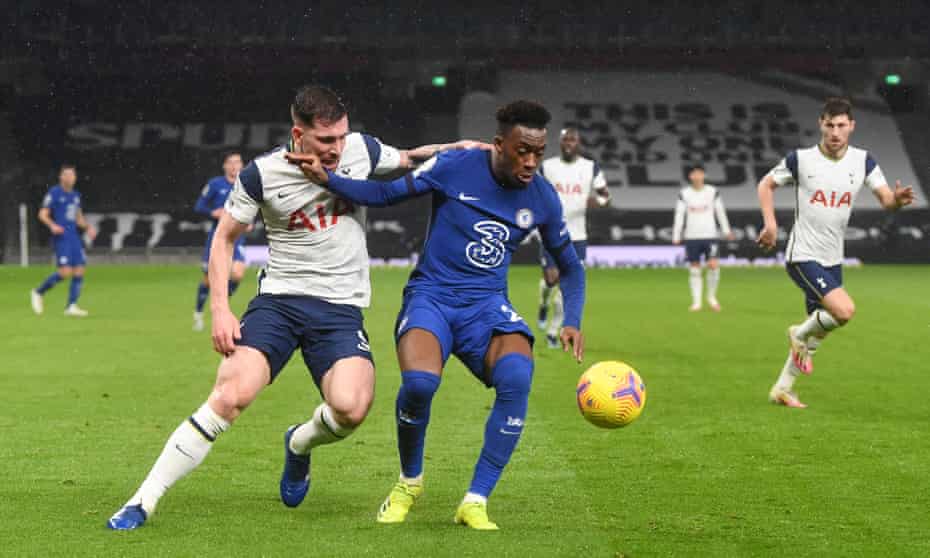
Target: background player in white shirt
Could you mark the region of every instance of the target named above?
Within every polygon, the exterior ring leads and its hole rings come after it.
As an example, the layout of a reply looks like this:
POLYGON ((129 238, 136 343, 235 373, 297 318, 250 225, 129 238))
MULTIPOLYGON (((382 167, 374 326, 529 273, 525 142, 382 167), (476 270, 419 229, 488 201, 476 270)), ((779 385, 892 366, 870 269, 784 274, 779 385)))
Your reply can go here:
POLYGON ((365 212, 306 179, 300 169, 284 160, 286 151, 315 154, 326 168, 352 178, 362 178, 406 168, 435 155, 438 151, 471 143, 425 146, 409 151, 400 151, 364 134, 350 133, 346 109, 337 95, 325 87, 304 86, 298 91, 291 108, 293 122, 290 144, 256 158, 240 172, 214 234, 209 264, 213 348, 224 357, 219 367, 215 385, 207 401, 174 431, 142 486, 108 522, 110 529, 125 530, 143 526, 166 490, 202 463, 214 442, 277 375, 298 347, 323 399, 308 422, 290 427, 285 433, 285 465, 280 484, 280 497, 287 506, 300 505, 309 487, 310 449, 346 438, 365 419, 373 398, 374 370, 368 340, 363 328, 361 309, 369 305, 370 293, 365 212), (227 286, 235 243, 261 211, 270 248, 269 264, 260 276, 259 291, 240 322, 229 308, 227 286))
POLYGON ((720 306, 716 296, 720 277, 718 254, 718 224, 724 236, 731 241, 733 237, 720 193, 715 187, 705 183, 705 170, 699 165, 695 165, 688 173, 690 185, 681 189, 675 209, 673 232, 673 243, 679 245, 684 237, 687 261, 689 265, 689 284, 692 296, 691 312, 701 310, 701 298, 703 286, 701 261, 703 256, 708 265, 707 280, 707 300, 711 310, 720 311, 720 306))
POLYGON ((844 238, 855 197, 862 186, 867 186, 878 199, 883 208, 894 211, 911 203, 914 197, 912 186, 902 188, 898 180, 894 190, 889 188, 882 172, 875 160, 868 152, 849 145, 849 137, 855 128, 851 105, 847 99, 829 98, 826 102, 819 120, 822 137, 819 145, 790 152, 757 186, 764 224, 757 243, 768 251, 776 246, 777 224, 774 209, 774 189, 779 186, 794 185, 796 192, 795 222, 786 247, 786 268, 790 276, 804 293, 808 318, 802 323, 788 328, 790 347, 789 354, 777 381, 770 391, 769 398, 773 403, 799 408, 806 407, 791 389, 799 372, 810 374, 813 368, 812 356, 829 332, 849 322, 855 313, 854 302, 842 286, 842 262, 844 254, 844 238))
MULTIPOLYGON (((580 135, 577 129, 569 127, 560 132, 560 156, 546 159, 538 171, 555 187, 561 201, 569 234, 579 259, 584 262, 586 255, 587 236, 586 227, 586 211, 589 206, 606 207, 610 201, 610 194, 605 177, 597 162, 580 155, 580 135)), ((540 304, 538 316, 538 329, 546 331, 547 345, 551 348, 559 348, 558 333, 564 317, 562 295, 558 288, 559 272, 555 261, 540 243, 540 258, 544 276, 540 281, 540 304), (551 296, 553 311, 550 317, 548 310, 551 296)))

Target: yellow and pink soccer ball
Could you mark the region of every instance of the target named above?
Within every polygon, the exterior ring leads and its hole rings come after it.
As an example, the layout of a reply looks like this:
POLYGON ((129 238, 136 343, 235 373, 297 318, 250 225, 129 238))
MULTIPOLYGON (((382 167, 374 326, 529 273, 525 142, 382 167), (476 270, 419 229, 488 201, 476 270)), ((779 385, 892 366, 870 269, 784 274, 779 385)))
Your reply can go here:
POLYGON ((612 429, 626 426, 639 417, 646 402, 646 390, 645 385, 638 373, 628 364, 618 361, 604 361, 595 364, 582 374, 577 386, 576 395, 578 407, 583 417, 589 422, 599 427, 612 429))

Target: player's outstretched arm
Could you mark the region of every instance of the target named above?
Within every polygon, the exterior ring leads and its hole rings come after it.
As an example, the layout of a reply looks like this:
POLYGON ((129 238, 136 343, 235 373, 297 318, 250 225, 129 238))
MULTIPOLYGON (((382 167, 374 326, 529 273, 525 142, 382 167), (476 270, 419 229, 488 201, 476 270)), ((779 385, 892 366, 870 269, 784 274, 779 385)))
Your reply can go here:
POLYGON ((757 189, 760 206, 764 224, 756 243, 765 250, 770 250, 775 248, 777 240, 777 224, 774 207, 774 190, 778 186, 771 174, 767 174, 759 183, 757 189))
POLYGON ((874 190, 875 194, 883 208, 887 210, 894 211, 911 204, 914 200, 914 194, 913 187, 909 186, 902 188, 900 180, 896 181, 894 191, 888 185, 884 185, 874 190))
POLYGON ((401 151, 401 167, 408 168, 412 168, 421 163, 428 160, 442 152, 459 149, 478 149, 489 150, 493 147, 491 144, 473 140, 463 140, 451 143, 423 145, 412 149, 401 151))
POLYGON ((356 180, 342 177, 323 168, 318 158, 312 154, 286 153, 285 156, 290 163, 298 165, 306 177, 313 182, 328 189, 343 198, 355 204, 373 207, 382 207, 396 204, 410 198, 424 194, 432 190, 430 183, 422 178, 416 178, 410 174, 395 180, 387 182, 372 180, 356 180))
POLYGON ((249 226, 236 220, 228 213, 223 212, 212 239, 208 271, 212 318, 212 337, 214 349, 222 355, 227 356, 235 350, 235 340, 241 338, 239 321, 232 313, 229 307, 228 284, 235 241, 245 232, 249 226))

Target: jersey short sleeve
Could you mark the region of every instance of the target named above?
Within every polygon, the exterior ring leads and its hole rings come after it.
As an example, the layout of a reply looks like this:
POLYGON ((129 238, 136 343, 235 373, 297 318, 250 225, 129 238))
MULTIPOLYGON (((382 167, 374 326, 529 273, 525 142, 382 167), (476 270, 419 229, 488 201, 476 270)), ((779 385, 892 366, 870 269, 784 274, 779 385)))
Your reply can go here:
POLYGON ((362 134, 369 157, 371 165, 371 175, 387 174, 401 167, 401 152, 394 147, 382 143, 376 138, 366 134, 362 134))
POLYGON ((769 172, 777 186, 783 186, 797 183, 798 169, 798 160, 796 151, 791 151, 769 172))
POLYGON ((226 201, 224 208, 236 221, 245 224, 250 224, 254 222, 258 215, 263 198, 263 189, 260 171, 253 161, 240 172, 233 189, 226 201))
POLYGON ((887 185, 887 181, 881 169, 874 158, 869 153, 866 156, 865 168, 865 184, 870 190, 875 191, 882 187, 887 185))
POLYGON ((598 190, 602 189, 607 187, 607 182, 604 174, 602 170, 596 161, 593 161, 592 181, 591 185, 593 189, 598 190))
POLYGON ((50 208, 53 202, 53 198, 52 193, 50 190, 49 192, 47 192, 43 199, 42 203, 42 207, 45 208, 50 208))

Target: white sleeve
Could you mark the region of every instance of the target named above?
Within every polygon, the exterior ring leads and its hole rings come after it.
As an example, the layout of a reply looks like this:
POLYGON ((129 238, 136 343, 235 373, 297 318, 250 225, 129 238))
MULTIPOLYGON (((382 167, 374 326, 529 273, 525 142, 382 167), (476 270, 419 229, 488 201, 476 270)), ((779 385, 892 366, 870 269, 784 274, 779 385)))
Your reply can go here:
POLYGON ((376 175, 389 173, 398 169, 401 164, 401 152, 395 147, 381 143, 378 139, 366 134, 362 134, 365 142, 366 148, 373 162, 372 168, 370 174, 376 175))
POLYGON ((722 233, 727 236, 731 234, 731 230, 722 198, 717 191, 715 198, 715 202, 714 204, 716 217, 721 229, 722 233))
POLYGON ((777 186, 783 186, 796 183, 797 179, 798 165, 797 151, 792 151, 784 158, 769 172, 777 186))
POLYGON ((867 155, 866 169, 867 173, 864 182, 873 192, 884 186, 888 185, 887 181, 881 169, 875 161, 870 155, 867 155))
POLYGON ((52 201, 52 197, 51 192, 48 192, 44 197, 42 202, 42 206, 43 208, 47 208, 51 207, 52 201))
POLYGON ((673 231, 673 242, 680 242, 681 240, 684 224, 684 220, 686 208, 686 204, 680 193, 675 207, 673 231))
POLYGON ((256 219, 260 209, 260 205, 246 190, 242 183, 241 178, 237 178, 234 188, 230 193, 224 206, 225 211, 238 222, 245 224, 252 224, 256 219))

